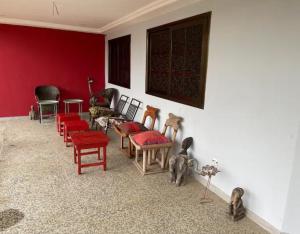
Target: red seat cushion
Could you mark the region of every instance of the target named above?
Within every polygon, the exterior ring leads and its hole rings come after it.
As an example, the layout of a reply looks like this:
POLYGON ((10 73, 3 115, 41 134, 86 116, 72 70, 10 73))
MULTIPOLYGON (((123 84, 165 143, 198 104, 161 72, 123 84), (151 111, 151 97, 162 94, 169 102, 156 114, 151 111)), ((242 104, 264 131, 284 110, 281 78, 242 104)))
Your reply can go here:
POLYGON ((138 144, 141 145, 147 145, 158 144, 162 144, 170 142, 170 140, 166 137, 162 135, 159 131, 145 131, 147 132, 142 132, 137 134, 133 136, 134 141, 138 144))
POLYGON ((138 122, 127 122, 120 124, 118 127, 121 131, 127 134, 133 133, 135 132, 146 131, 147 129, 144 125, 138 122))

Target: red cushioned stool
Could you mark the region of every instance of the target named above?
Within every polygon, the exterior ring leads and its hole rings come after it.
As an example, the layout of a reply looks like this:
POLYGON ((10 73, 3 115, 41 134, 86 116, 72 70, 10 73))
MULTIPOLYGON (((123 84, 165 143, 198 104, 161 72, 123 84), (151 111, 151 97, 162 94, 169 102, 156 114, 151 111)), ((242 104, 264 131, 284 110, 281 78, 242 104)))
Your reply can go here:
POLYGON ((71 139, 69 134, 72 132, 76 132, 85 131, 89 130, 89 125, 87 121, 83 120, 74 120, 70 121, 65 121, 64 124, 64 142, 66 142, 66 146, 68 146, 68 143, 71 142, 71 139))
POLYGON ((78 120, 80 120, 80 115, 79 117, 78 113, 61 113, 57 114, 56 118, 57 128, 58 133, 59 131, 60 136, 64 135, 63 134, 63 126, 65 121, 78 120))
POLYGON ((104 133, 96 131, 88 131, 84 132, 70 133, 70 136, 74 146, 74 163, 78 163, 78 174, 81 174, 81 168, 87 167, 98 166, 103 166, 103 168, 104 172, 106 169, 106 148, 109 142, 109 139, 104 133), (81 161, 81 157, 84 156, 88 155, 92 155, 93 154, 97 154, 97 159, 101 161, 100 162, 88 163, 82 164, 81 161), (103 148, 103 156, 102 161, 100 158, 100 149, 103 148), (84 152, 81 151, 84 150, 84 152))

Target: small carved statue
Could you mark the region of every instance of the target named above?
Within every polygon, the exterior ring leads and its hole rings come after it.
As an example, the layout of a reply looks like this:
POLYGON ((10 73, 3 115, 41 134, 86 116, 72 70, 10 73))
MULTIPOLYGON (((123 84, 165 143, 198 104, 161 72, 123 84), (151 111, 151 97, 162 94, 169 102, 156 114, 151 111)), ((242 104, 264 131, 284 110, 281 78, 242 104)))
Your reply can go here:
POLYGON ((232 215, 232 219, 235 221, 237 221, 245 217, 246 209, 244 208, 242 199, 241 199, 244 193, 244 191, 242 188, 238 187, 234 189, 233 190, 231 196, 231 201, 229 205, 229 214, 232 215))
POLYGON ((188 168, 193 166, 193 159, 190 159, 187 152, 188 148, 192 145, 193 139, 192 137, 188 137, 183 140, 181 148, 183 148, 182 149, 178 155, 174 155, 170 157, 169 162, 170 182, 175 183, 176 183, 176 186, 180 186, 187 174, 188 170, 188 168))
POLYGON ((36 113, 32 104, 29 112, 29 116, 30 120, 35 120, 36 118, 36 113))

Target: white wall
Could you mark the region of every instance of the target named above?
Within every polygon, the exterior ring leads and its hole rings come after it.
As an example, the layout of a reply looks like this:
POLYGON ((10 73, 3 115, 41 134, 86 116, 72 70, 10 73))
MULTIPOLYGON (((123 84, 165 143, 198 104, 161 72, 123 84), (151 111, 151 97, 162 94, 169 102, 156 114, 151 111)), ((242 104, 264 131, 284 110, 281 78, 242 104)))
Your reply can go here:
POLYGON ((287 233, 290 233, 295 234, 300 232, 299 214, 300 208, 300 123, 299 125, 297 145, 295 153, 295 159, 293 165, 293 171, 292 176, 290 182, 289 190, 285 215, 283 226, 283 231, 287 233))
POLYGON ((159 130, 169 111, 184 118, 183 127, 178 140, 191 135, 194 139, 194 146, 191 153, 203 164, 211 162, 212 157, 218 159, 222 171, 212 182, 229 196, 233 187, 240 186, 246 189, 245 199, 246 207, 278 229, 282 228, 295 150, 300 111, 298 101, 300 97, 298 90, 300 86, 299 54, 299 1, 285 0, 206 0, 195 4, 135 25, 118 29, 107 33, 107 39, 125 35, 131 34, 131 89, 126 89, 106 83, 108 87, 117 87, 120 92, 142 100, 145 105, 149 104, 161 109, 159 130), (205 106, 204 110, 198 109, 145 94, 146 46, 146 29, 201 13, 212 11, 212 16, 209 51, 205 106))

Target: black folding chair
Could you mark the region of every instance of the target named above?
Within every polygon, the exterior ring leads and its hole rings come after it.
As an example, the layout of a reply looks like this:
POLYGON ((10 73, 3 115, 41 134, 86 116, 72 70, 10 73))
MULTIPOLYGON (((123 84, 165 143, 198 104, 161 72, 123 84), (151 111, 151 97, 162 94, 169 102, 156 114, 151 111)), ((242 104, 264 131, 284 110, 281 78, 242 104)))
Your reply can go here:
POLYGON ((104 130, 107 134, 108 129, 111 128, 112 123, 115 122, 122 122, 133 121, 139 108, 142 102, 134 98, 132 98, 132 99, 125 114, 120 114, 116 116, 108 116, 101 121, 102 122, 98 124, 103 128, 104 128, 104 130))

